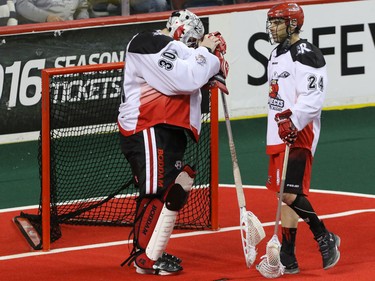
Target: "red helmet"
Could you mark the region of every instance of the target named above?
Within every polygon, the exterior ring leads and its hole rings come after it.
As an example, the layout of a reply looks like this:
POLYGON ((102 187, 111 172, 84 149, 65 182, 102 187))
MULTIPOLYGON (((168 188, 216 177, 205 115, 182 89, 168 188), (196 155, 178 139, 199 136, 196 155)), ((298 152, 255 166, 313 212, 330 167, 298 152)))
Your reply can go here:
POLYGON ((296 20, 297 24, 297 29, 300 30, 304 22, 304 13, 301 7, 295 3, 282 3, 274 6, 269 10, 267 16, 268 16, 268 20, 275 18, 281 18, 286 20, 286 24, 289 25, 291 21, 292 20, 296 20))

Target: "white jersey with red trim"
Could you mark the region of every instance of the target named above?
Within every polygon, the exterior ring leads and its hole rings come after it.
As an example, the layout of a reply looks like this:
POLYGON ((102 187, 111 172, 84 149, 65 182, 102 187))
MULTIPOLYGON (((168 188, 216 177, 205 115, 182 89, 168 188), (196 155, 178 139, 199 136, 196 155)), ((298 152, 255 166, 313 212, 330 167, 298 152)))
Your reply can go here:
POLYGON ((180 41, 176 41, 158 31, 140 33, 134 36, 127 46, 124 76, 124 95, 119 109, 118 122, 120 131, 123 135, 128 136, 158 124, 167 124, 177 126, 190 130, 198 141, 201 125, 201 95, 200 88, 206 84, 210 78, 219 73, 219 59, 204 47, 199 47, 195 49, 188 47, 180 41))
POLYGON ((305 148, 309 149, 314 155, 320 132, 320 117, 328 81, 325 60, 320 50, 305 40, 301 39, 287 49, 283 49, 282 43, 272 51, 268 64, 269 97, 268 104, 267 148, 267 154, 275 154, 285 150, 285 145, 280 138, 278 134, 278 126, 274 119, 276 114, 288 109, 292 111, 291 119, 298 130, 298 137, 293 146, 305 148))

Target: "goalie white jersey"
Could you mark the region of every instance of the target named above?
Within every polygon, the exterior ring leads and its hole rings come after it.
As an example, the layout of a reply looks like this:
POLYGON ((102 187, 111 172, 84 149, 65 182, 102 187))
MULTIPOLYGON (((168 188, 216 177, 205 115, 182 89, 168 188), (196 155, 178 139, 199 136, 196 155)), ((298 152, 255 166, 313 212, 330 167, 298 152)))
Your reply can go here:
POLYGON ((210 78, 219 72, 219 60, 204 47, 190 48, 181 42, 173 40, 171 37, 164 35, 158 31, 140 33, 134 36, 127 46, 124 85, 124 95, 119 109, 118 122, 120 132, 126 136, 131 135, 157 124, 168 124, 188 129, 192 132, 196 140, 198 140, 201 126, 201 94, 199 89, 207 83, 210 78))
POLYGON ((274 154, 279 153, 285 150, 285 145, 279 137, 277 124, 274 119, 276 114, 288 109, 292 111, 291 119, 298 130, 298 137, 293 147, 300 147, 309 149, 314 154, 319 137, 320 131, 320 117, 327 86, 327 79, 326 64, 323 55, 319 49, 305 40, 301 39, 286 50, 282 48, 282 44, 278 45, 272 52, 269 60, 268 67, 269 94, 268 107, 267 146, 267 154, 274 154))

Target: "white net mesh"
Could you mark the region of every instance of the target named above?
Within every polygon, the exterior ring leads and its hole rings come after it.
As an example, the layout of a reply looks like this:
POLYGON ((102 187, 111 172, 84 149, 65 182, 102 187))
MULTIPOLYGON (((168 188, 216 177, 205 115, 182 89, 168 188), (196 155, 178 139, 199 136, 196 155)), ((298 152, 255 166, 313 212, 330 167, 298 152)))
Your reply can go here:
POLYGON ((255 260, 257 254, 256 245, 265 237, 265 233, 260 221, 252 212, 245 210, 247 209, 242 208, 241 215, 241 229, 243 248, 247 267, 251 267, 255 260))
POLYGON ((261 274, 262 275, 267 278, 276 278, 284 274, 285 267, 282 264, 280 260, 280 250, 281 246, 279 241, 277 235, 273 235, 271 239, 267 244, 266 251, 266 255, 265 255, 261 257, 262 261, 257 265, 257 269, 261 274))

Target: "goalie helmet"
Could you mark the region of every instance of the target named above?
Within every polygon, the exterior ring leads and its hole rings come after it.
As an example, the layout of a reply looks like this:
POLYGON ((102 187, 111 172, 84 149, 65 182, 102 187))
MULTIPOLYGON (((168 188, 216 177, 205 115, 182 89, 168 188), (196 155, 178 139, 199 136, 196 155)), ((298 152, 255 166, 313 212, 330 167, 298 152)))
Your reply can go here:
POLYGON ((295 3, 282 3, 274 6, 269 10, 267 14, 268 20, 269 21, 272 19, 284 19, 287 26, 291 25, 292 21, 296 21, 296 30, 300 30, 304 22, 304 13, 301 7, 295 3))
POLYGON ((201 40, 204 35, 204 27, 201 21, 198 16, 188 10, 184 10, 176 11, 172 13, 167 22, 166 27, 168 28, 170 36, 175 40, 179 40, 189 47, 198 47, 198 41, 201 40))

